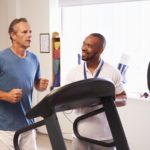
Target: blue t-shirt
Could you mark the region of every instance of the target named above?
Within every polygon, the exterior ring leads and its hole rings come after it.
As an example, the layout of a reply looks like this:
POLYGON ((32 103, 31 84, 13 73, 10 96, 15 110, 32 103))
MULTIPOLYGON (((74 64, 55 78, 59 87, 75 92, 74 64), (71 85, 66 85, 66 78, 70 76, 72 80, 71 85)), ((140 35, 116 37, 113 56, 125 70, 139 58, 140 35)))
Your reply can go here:
POLYGON ((14 131, 32 123, 33 123, 33 120, 30 120, 25 117, 26 113, 31 109, 32 97, 33 88, 34 84, 38 79, 40 75, 40 69, 39 62, 36 56, 32 53, 28 51, 27 52, 27 57, 25 58, 21 58, 16 55, 12 52, 10 48, 8 48, 0 52, 0 90, 8 92, 14 88, 18 88, 23 90, 23 95, 20 102, 14 104, 1 100, 0 101, 0 130, 14 131))

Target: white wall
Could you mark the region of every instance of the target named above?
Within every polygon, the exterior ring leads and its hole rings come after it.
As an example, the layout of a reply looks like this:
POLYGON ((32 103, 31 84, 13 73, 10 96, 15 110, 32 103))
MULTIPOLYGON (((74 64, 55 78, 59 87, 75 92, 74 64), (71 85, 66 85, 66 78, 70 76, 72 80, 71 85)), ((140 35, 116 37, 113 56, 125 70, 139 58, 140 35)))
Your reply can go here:
POLYGON ((0 0, 0 18, 1 22, 0 29, 0 50, 6 48, 4 47, 8 46, 8 37, 7 32, 8 34, 7 30, 8 31, 7 29, 8 25, 8 19, 7 21, 8 17, 8 12, 6 11, 8 6, 7 5, 7 1, 5 0, 0 0))
MULTIPOLYGON (((150 116, 149 118, 150 110, 150 101, 145 99, 128 98, 128 101, 126 106, 118 108, 119 115, 121 119, 122 123, 126 136, 129 146, 131 150, 149 150, 150 148, 150 141, 149 143, 150 135, 150 116)), ((59 119, 63 133, 64 137, 68 139, 72 139, 72 127, 73 115, 71 111, 67 111, 65 114, 65 115, 62 113, 58 113, 58 117, 62 119, 59 119), (64 123, 65 121, 65 125, 64 123)))
POLYGON ((123 108, 123 107, 118 109, 123 125, 127 138, 129 145, 131 150, 149 150, 150 148, 150 144, 149 140, 150 136, 150 129, 149 131, 150 124, 150 116, 149 118, 150 110, 150 102, 149 100, 141 99, 137 99, 129 98, 128 101, 128 105, 123 108))

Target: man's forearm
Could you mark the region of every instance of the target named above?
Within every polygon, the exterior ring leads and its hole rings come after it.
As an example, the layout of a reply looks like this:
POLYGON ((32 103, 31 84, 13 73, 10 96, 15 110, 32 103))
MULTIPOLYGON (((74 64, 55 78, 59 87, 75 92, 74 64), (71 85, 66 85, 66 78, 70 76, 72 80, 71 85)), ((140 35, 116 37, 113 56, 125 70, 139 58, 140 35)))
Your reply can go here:
POLYGON ((7 92, 5 92, 0 90, 0 100, 4 100, 7 99, 7 92))

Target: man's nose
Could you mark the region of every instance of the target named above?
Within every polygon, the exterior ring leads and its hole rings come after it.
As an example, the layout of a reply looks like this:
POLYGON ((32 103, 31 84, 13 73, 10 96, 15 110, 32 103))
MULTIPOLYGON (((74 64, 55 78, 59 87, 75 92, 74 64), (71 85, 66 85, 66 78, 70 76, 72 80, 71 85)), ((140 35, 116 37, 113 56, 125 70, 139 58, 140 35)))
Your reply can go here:
POLYGON ((32 33, 30 32, 29 31, 27 35, 30 39, 32 37, 32 33))

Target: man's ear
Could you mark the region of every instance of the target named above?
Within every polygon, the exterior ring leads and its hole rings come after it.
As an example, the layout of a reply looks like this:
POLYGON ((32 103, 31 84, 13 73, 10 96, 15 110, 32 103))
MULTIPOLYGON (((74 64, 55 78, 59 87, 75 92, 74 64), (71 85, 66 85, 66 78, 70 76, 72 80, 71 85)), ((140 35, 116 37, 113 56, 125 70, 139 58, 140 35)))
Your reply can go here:
POLYGON ((102 54, 104 50, 104 48, 101 48, 99 52, 101 53, 99 54, 102 54))
POLYGON ((10 37, 11 35, 11 39, 15 40, 16 38, 16 34, 13 32, 11 32, 10 37))

